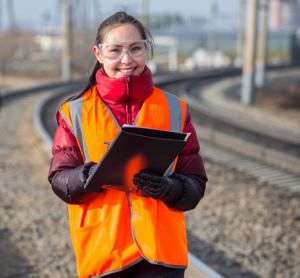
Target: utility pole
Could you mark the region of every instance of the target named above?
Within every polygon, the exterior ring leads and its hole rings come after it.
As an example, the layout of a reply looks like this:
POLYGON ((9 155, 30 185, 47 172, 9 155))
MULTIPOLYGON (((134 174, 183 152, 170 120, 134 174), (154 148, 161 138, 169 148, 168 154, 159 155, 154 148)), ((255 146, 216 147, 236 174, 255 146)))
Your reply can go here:
POLYGON ((178 54, 177 43, 175 44, 170 46, 169 49, 168 57, 169 61, 169 71, 172 72, 176 72, 178 69, 178 54))
POLYGON ((81 8, 80 6, 81 14, 80 21, 79 21, 82 27, 83 31, 87 31, 89 28, 89 23, 87 13, 88 13, 88 9, 86 1, 79 1, 81 2, 80 4, 81 8))
POLYGON ((2 30, 2 17, 3 19, 2 12, 2 8, 3 10, 2 4, 2 0, 0 0, 0 34, 2 30))
POLYGON ((217 38, 217 26, 218 22, 217 21, 219 13, 218 4, 216 0, 213 0, 210 8, 211 10, 209 24, 210 24, 209 28, 209 32, 207 36, 207 49, 212 52, 216 50, 217 38))
POLYGON ((2 12, 2 8, 3 10, 2 4, 2 0, 0 0, 0 34, 2 31, 2 17, 3 19, 2 12))
POLYGON ((267 49, 268 27, 268 5, 269 0, 261 0, 261 4, 260 8, 261 8, 259 19, 259 29, 258 36, 257 53, 256 66, 255 79, 255 83, 257 87, 264 87, 266 83, 266 59, 267 49))
POLYGON ((63 20, 64 24, 63 29, 63 43, 62 64, 62 80, 67 81, 71 80, 71 34, 72 30, 71 25, 71 5, 70 0, 64 0, 63 3, 63 20))
POLYGON ((12 0, 8 0, 7 3, 7 8, 10 24, 10 28, 15 28, 16 26, 15 12, 14 7, 14 1, 12 0))
POLYGON ((237 34, 236 45, 236 60, 239 64, 242 59, 242 55, 243 55, 242 51, 244 43, 244 38, 245 20, 245 1, 247 0, 239 0, 239 25, 237 34))
POLYGON ((257 4, 258 0, 248 0, 247 13, 246 34, 244 48, 243 70, 241 99, 243 104, 249 105, 253 104, 255 99, 254 75, 254 66, 256 50, 256 46, 257 12, 257 4))
POLYGON ((97 26, 99 25, 99 21, 102 20, 101 7, 100 2, 99 0, 95 0, 91 3, 93 3, 94 19, 92 23, 93 25, 97 26))
POLYGON ((149 28, 149 0, 140 0, 140 19, 142 23, 143 23, 146 28, 149 28))

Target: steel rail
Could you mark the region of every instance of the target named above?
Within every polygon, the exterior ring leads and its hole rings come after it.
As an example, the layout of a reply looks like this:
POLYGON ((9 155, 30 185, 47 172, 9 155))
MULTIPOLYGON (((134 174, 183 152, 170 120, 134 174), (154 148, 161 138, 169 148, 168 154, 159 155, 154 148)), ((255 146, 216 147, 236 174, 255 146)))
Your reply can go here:
MULTIPOLYGON (((45 115, 48 114, 47 111, 49 106, 53 106, 53 103, 57 103, 57 99, 58 101, 74 92, 74 90, 69 90, 68 88, 64 88, 64 91, 59 90, 59 91, 49 97, 48 95, 40 101, 35 110, 34 117, 34 124, 36 129, 43 140, 44 144, 44 149, 51 158, 51 148, 53 141, 53 132, 52 135, 50 130, 49 132, 49 125, 45 122, 47 122, 45 115)), ((186 272, 185 278, 222 278, 222 276, 202 261, 189 252, 188 254, 189 262, 189 266, 186 272)), ((157 81, 162 83, 165 82, 167 83, 171 81, 170 78, 164 77, 163 76, 163 80, 157 81)))
POLYGON ((223 147, 228 150, 235 151, 246 156, 268 163, 279 168, 295 174, 300 174, 300 135, 295 132, 283 129, 279 130, 262 124, 255 125, 250 119, 239 117, 231 113, 221 111, 206 103, 201 98, 201 96, 195 96, 194 91, 200 91, 190 81, 181 85, 180 94, 186 101, 197 119, 203 118, 210 124, 199 127, 201 134, 201 138, 207 140, 212 143, 223 147))
MULTIPOLYGON (((250 157, 270 163, 275 160, 281 161, 281 165, 277 165, 286 170, 286 160, 282 159, 284 155, 282 153, 273 151, 273 158, 270 159, 272 150, 267 151, 268 155, 266 155, 266 148, 262 146, 257 146, 257 144, 252 144, 252 148, 246 147, 246 143, 242 140, 206 127, 196 125, 201 140, 206 140, 204 145, 206 150, 204 155, 214 159, 216 161, 221 162, 230 167, 249 173, 249 171, 261 181, 273 184, 284 189, 288 186, 291 191, 299 192, 299 188, 297 185, 299 179, 298 175, 291 175, 257 161, 252 161, 250 157), (216 149, 211 143, 220 145, 237 153, 243 154, 243 156, 236 155, 219 149, 216 154, 216 149), (276 178, 280 173, 281 179, 276 178), (231 144, 233 148, 228 148, 231 144)), ((199 104, 199 100, 189 94, 190 89, 194 87, 195 83, 201 86, 208 83, 214 82, 225 77, 233 77, 240 74, 240 69, 227 69, 225 70, 200 72, 171 75, 167 75, 159 77, 155 77, 154 81, 156 85, 167 89, 169 85, 172 88, 176 88, 181 96, 184 97, 192 109, 199 110, 196 106, 199 104)), ((189 261, 192 266, 187 273, 187 277, 197 277, 195 273, 202 273, 200 277, 221 277, 218 273, 208 267, 206 270, 210 269, 209 273, 199 266, 205 264, 199 259, 199 263, 195 263, 194 256, 189 253, 189 261)), ((57 98, 61 98, 67 96, 69 92, 53 95, 50 100, 44 99, 36 113, 36 122, 44 117, 41 115, 48 105, 49 101, 53 103, 57 103, 57 98)), ((53 132, 49 136, 49 129, 47 135, 44 136, 47 143, 48 152, 52 141, 53 132)), ((229 124, 230 120, 222 115, 214 114, 212 118, 215 120, 219 119, 226 120, 229 124)), ((207 107, 203 109, 210 112, 205 114, 213 114, 212 109, 207 107)), ((290 161, 289 165, 300 165, 296 161, 290 161)), ((298 173, 298 167, 294 171, 298 173)), ((39 129, 44 126, 42 123, 39 129)))
MULTIPOLYGON (((212 118, 230 125, 255 133, 260 134, 266 137, 279 140, 288 143, 292 143, 300 145, 300 133, 296 131, 290 130, 283 127, 274 127, 274 126, 251 121, 251 119, 247 118, 240 117, 236 117, 236 114, 227 112, 225 113, 213 107, 202 98, 201 97, 201 89, 202 83, 195 86, 195 82, 189 81, 181 85, 180 94, 187 100, 188 104, 198 111, 212 118)), ((223 88, 227 91, 231 88, 223 88)))
MULTIPOLYGON (((52 103, 56 101, 57 98, 60 98, 74 92, 74 90, 79 89, 84 86, 81 80, 70 82, 63 82, 51 83, 21 90, 6 92, 1 95, 1 105, 5 105, 10 102, 15 100, 20 97, 25 97, 34 94, 48 94, 38 106, 35 111, 34 119, 35 125, 37 130, 44 140, 46 152, 50 153, 50 147, 53 135, 45 127, 45 114, 43 117, 44 110, 47 109, 49 102, 49 94, 51 95, 52 103), (73 85, 72 89, 69 88, 73 85)), ((188 80, 195 82, 199 82, 202 84, 212 82, 220 78, 237 76, 242 72, 238 69, 227 69, 225 70, 198 72, 185 74, 167 75, 154 78, 155 83, 159 86, 174 86, 182 89, 182 84, 188 80)), ((205 142, 204 146, 204 150, 208 150, 209 154, 205 154, 219 162, 223 160, 225 164, 233 166, 243 171, 247 169, 262 168, 257 166, 257 162, 245 161, 241 162, 242 158, 240 156, 234 155, 219 149, 214 155, 212 150, 216 150, 216 148, 211 146, 205 142)), ((189 254, 189 261, 192 267, 187 273, 187 277, 198 277, 198 273, 201 273, 202 277, 221 277, 221 275, 216 272, 201 261, 191 254, 189 254)), ((292 187, 298 189, 295 185, 294 180, 289 177, 290 176, 282 176, 286 184, 291 180, 292 187)), ((267 166, 263 169, 264 174, 261 179, 264 181, 269 181, 270 174, 266 173, 267 166)), ((201 140, 203 135, 203 127, 201 127, 201 140)), ((209 136, 216 139, 216 133, 215 135, 211 135, 209 136)), ((258 171, 253 173, 258 175, 258 171)), ((268 170, 272 172, 273 168, 268 170)), ((207 132, 211 134, 211 130, 207 132)))

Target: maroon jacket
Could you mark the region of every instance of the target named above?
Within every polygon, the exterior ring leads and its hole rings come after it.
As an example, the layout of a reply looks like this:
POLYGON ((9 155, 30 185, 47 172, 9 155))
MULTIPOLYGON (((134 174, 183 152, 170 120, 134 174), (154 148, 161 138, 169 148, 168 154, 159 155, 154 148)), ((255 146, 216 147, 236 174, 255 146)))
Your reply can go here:
MULTIPOLYGON (((134 120, 138 113, 145 99, 152 93, 153 87, 152 76, 150 70, 146 67, 143 73, 138 76, 132 76, 130 79, 130 91, 126 78, 115 79, 108 77, 102 68, 96 73, 97 89, 102 99, 110 109, 121 127, 124 124, 133 124, 134 120)), ((75 168, 83 164, 83 159, 78 147, 77 141, 59 112, 58 111, 57 116, 58 126, 54 138, 51 163, 48 178, 52 186, 53 191, 63 200, 68 203, 83 203, 85 199, 81 197, 87 194, 81 188, 77 188, 70 181, 76 173, 75 168)), ((195 130, 191 122, 190 115, 188 114, 184 128, 184 132, 192 133, 188 138, 188 142, 182 152, 179 156, 175 171, 184 183, 184 189, 180 194, 179 199, 176 195, 176 202, 168 206, 185 211, 195 207, 204 194, 207 179, 202 159, 199 153, 200 148, 195 130)))

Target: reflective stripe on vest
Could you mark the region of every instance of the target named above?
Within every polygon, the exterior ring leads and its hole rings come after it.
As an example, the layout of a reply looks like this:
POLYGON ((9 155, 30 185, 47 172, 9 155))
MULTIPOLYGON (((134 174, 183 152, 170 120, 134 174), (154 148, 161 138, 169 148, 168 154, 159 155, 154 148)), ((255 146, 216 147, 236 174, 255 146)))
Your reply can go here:
MULTIPOLYGON (((74 125, 70 126, 71 130, 77 138, 84 153, 85 161, 90 161, 88 152, 86 147, 86 143, 83 136, 82 131, 82 107, 83 103, 82 98, 70 102, 70 110, 71 118, 74 125)), ((182 109, 178 98, 175 96, 167 92, 163 92, 168 102, 170 111, 170 120, 171 124, 170 130, 177 132, 181 131, 182 122, 181 117, 182 119, 182 109)), ((104 102, 104 104, 107 108, 108 112, 111 114, 112 118, 119 127, 119 125, 113 114, 104 102)), ((139 112, 134 122, 135 124, 139 116, 139 112)))
POLYGON ((85 161, 90 161, 86 145, 83 134, 82 133, 82 103, 83 103, 82 99, 80 99, 70 102, 70 110, 71 118, 73 123, 75 136, 78 140, 83 151, 85 157, 85 161))
MULTIPOLYGON (((187 245, 184 213, 168 208, 164 202, 155 199, 144 197, 138 194, 121 191, 111 188, 99 193, 92 193, 95 195, 89 201, 81 205, 68 205, 70 229, 72 242, 76 256, 79 277, 98 277, 119 271, 139 261, 143 257, 152 263, 182 268, 187 267, 187 245)), ((105 142, 112 142, 120 129, 113 115, 101 100, 95 86, 89 91, 85 92, 82 98, 70 101, 61 106, 60 111, 76 138, 86 162, 90 159, 95 162, 100 161, 107 149, 105 142)), ((184 101, 155 87, 150 97, 145 100, 135 122, 138 126, 177 131, 183 131, 186 115, 186 105, 184 101)), ((175 161, 173 168, 177 165, 175 161)))

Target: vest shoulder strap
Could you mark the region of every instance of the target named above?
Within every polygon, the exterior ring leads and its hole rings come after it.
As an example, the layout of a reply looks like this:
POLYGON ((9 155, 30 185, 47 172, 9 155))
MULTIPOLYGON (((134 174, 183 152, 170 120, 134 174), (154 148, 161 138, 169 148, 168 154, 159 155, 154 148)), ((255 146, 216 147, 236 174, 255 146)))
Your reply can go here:
POLYGON ((60 107, 59 112, 62 116, 79 144, 80 149, 82 154, 85 158, 86 161, 89 161, 86 143, 85 143, 82 126, 82 113, 83 109, 84 97, 87 92, 86 91, 83 95, 73 100, 71 100, 65 103, 60 107))
POLYGON ((180 98, 166 91, 163 91, 166 97, 170 111, 170 122, 171 130, 174 131, 183 131, 183 130, 187 115, 187 107, 185 101, 184 101, 180 98))

